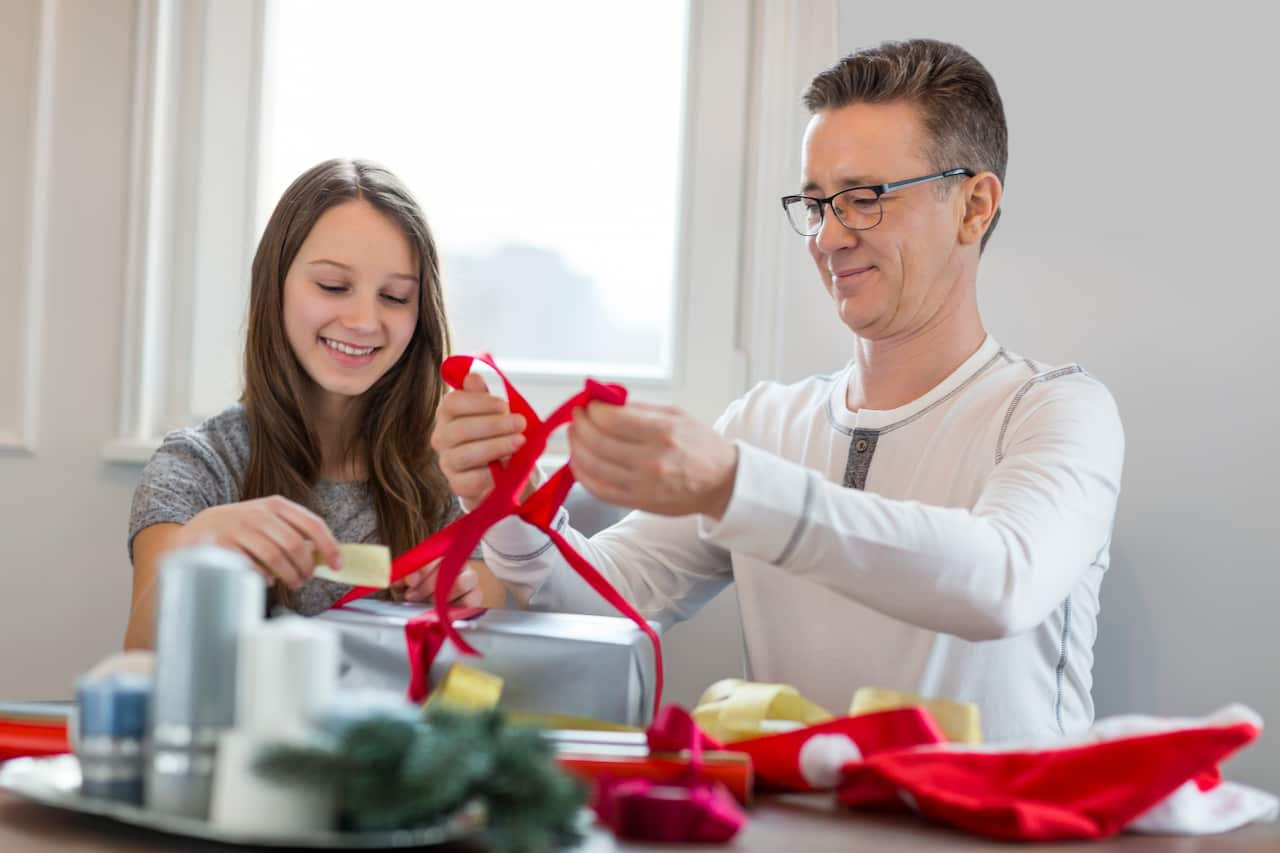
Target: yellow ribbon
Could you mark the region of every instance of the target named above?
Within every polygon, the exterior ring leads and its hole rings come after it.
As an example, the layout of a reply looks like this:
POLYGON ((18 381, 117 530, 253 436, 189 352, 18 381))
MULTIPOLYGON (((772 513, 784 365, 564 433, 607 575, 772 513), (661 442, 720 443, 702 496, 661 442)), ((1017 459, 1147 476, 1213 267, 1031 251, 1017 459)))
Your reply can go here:
POLYGON ((314 576, 354 586, 367 586, 381 589, 390 585, 392 558, 388 546, 373 544, 343 543, 338 545, 342 565, 341 570, 335 570, 324 563, 318 552, 315 553, 316 568, 314 576))
POLYGON ((796 689, 788 685, 750 682, 739 679, 724 679, 713 684, 704 692, 692 714, 699 726, 711 736, 725 743, 812 725, 834 719, 832 714, 800 695, 796 689))
MULTIPOLYGON (((831 720, 834 715, 804 697, 791 685, 750 682, 739 679, 724 679, 713 684, 704 692, 692 714, 699 726, 711 736, 725 743, 806 727, 831 720)), ((856 691, 848 716, 906 707, 923 706, 928 710, 949 740, 967 743, 981 743, 979 712, 976 705, 940 699, 925 699, 911 694, 879 688, 862 688, 856 691)))
MULTIPOLYGON (((719 681, 706 688, 691 716, 704 731, 724 744, 814 725, 834 719, 832 714, 803 696, 791 685, 753 682, 732 678, 719 681)), ((976 745, 982 742, 979 709, 975 704, 939 699, 927 699, 910 693, 866 686, 856 691, 847 716, 854 716, 899 708, 924 706, 950 741, 976 745)), ((503 687, 502 678, 455 661, 428 701, 471 712, 497 707, 503 687)), ((513 723, 559 729, 629 732, 642 731, 636 727, 571 715, 534 712, 512 712, 509 717, 513 723)))
POLYGON ((455 709, 467 711, 482 711, 497 707, 503 686, 502 678, 472 667, 455 662, 450 667, 444 678, 428 698, 428 703, 446 705, 455 709))
POLYGON ((949 740, 957 743, 978 744, 982 742, 979 707, 972 703, 962 703, 944 699, 928 699, 909 693, 882 688, 864 687, 856 690, 849 712, 850 716, 908 707, 922 706, 926 708, 949 740))
MULTIPOLYGON (((427 703, 446 705, 457 710, 472 711, 488 710, 498 706, 504 682, 501 677, 455 661, 432 693, 427 703)), ((562 714, 535 712, 511 712, 507 715, 510 723, 557 729, 622 732, 638 732, 643 730, 637 727, 589 718, 562 714)))

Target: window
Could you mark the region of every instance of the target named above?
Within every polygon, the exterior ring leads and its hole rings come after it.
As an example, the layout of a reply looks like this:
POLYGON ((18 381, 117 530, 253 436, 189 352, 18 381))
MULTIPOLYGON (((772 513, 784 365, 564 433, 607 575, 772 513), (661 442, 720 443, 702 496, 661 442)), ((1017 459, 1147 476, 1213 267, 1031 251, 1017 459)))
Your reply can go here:
POLYGON ((710 422, 753 377, 777 375, 793 328, 808 329, 785 284, 804 252, 777 220, 776 196, 794 183, 802 82, 834 54, 833 0, 661 0, 652 4, 487 2, 483 3, 349 2, 298 0, 141 0, 137 13, 127 281, 119 427, 103 454, 113 461, 145 461, 165 431, 213 414, 238 397, 250 263, 267 213, 290 178, 330 155, 382 159, 418 194, 440 247, 457 351, 493 351, 537 410, 545 412, 582 387, 584 376, 622 381, 644 400, 673 403, 710 422))
POLYGON ((331 156, 361 156, 382 162, 404 179, 420 200, 439 246, 455 348, 462 352, 491 351, 505 369, 517 374, 672 379, 675 279, 685 72, 686 3, 676 0, 624 5, 568 0, 550 5, 504 0, 481 3, 369 3, 357 7, 331 0, 276 0, 267 28, 257 223, 260 229, 285 186, 306 168, 331 156))

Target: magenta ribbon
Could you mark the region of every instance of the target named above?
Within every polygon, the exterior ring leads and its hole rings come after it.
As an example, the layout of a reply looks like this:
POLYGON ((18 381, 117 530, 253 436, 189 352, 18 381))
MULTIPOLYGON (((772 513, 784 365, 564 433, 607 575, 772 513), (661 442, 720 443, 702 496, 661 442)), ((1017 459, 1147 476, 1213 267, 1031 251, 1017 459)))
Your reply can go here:
POLYGON ((679 778, 664 783, 642 778, 602 778, 598 781, 593 804, 598 817, 620 838, 675 843, 728 843, 746 823, 745 816, 727 789, 720 783, 706 777, 704 770, 703 748, 716 742, 703 733, 685 710, 677 706, 667 706, 658 714, 647 733, 651 751, 689 751, 688 765, 679 778))

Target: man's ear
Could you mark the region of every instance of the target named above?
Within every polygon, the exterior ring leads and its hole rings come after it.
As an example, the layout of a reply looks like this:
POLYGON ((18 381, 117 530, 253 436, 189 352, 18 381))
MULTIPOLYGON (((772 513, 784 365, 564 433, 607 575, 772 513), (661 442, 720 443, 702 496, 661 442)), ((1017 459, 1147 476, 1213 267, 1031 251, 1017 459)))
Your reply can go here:
POLYGON ((978 244, 989 228, 1000 206, 1003 190, 1000 180, 993 172, 982 172, 966 181, 962 188, 964 199, 964 210, 958 237, 961 244, 978 244))

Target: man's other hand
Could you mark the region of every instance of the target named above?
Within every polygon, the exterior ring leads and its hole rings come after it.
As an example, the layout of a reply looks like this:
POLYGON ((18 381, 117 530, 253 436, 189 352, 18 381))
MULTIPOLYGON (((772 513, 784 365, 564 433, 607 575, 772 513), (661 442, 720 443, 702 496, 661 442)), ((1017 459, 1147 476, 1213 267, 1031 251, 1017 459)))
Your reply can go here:
POLYGON ((589 492, 608 503, 668 516, 703 514, 717 520, 724 514, 733 491, 737 465, 737 448, 732 442, 678 408, 634 402, 621 406, 595 402, 575 411, 569 434, 572 473, 589 492))

